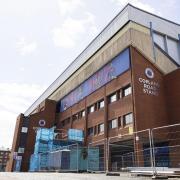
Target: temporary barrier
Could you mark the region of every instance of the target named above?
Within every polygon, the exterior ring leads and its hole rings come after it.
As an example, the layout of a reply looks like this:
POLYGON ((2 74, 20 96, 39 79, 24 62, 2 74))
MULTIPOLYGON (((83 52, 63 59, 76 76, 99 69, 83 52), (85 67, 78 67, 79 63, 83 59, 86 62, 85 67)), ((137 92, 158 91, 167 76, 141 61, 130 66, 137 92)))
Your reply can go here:
POLYGON ((90 172, 105 172, 106 170, 106 164, 107 148, 107 140, 105 139, 91 143, 89 143, 88 148, 88 154, 87 171, 90 172))
MULTIPOLYGON (((44 169, 48 170, 69 171, 76 171, 83 170, 83 160, 81 159, 82 149, 84 148, 79 147, 78 143, 73 145, 70 145, 65 147, 61 147, 59 150, 53 151, 46 153, 41 153, 40 156, 39 170, 44 170, 44 169), (42 157, 43 157, 46 156, 46 160, 42 162, 42 157)), ((85 168, 86 170, 86 167, 85 168)))
POLYGON ((124 171, 133 173, 137 173, 154 175, 165 174, 180 175, 180 124, 175 124, 173 125, 165 126, 153 128, 152 130, 148 129, 139 131, 137 132, 133 132, 133 129, 126 134, 120 134, 117 136, 90 143, 88 144, 88 148, 84 147, 77 140, 75 145, 73 141, 62 141, 56 140, 46 142, 38 139, 37 144, 38 148, 37 153, 31 156, 30 171, 40 171, 44 170, 49 171, 55 170, 62 171, 76 171, 101 172, 119 172, 124 171), (47 143, 40 148, 41 143, 45 142, 47 143), (52 145, 45 146, 50 143, 52 145), (39 150, 44 148, 46 150, 39 150))
POLYGON ((175 124, 171 125, 154 128, 152 130, 152 138, 153 150, 154 170, 154 175, 165 174, 165 173, 170 175, 171 173, 172 175, 176 174, 180 175, 180 124, 175 124))
POLYGON ((108 167, 107 171, 113 172, 128 171, 137 170, 140 168, 144 167, 148 168, 152 170, 153 161, 152 160, 152 153, 151 140, 150 129, 149 129, 141 131, 135 132, 131 131, 133 132, 130 133, 117 136, 113 137, 110 137, 108 141, 108 167))

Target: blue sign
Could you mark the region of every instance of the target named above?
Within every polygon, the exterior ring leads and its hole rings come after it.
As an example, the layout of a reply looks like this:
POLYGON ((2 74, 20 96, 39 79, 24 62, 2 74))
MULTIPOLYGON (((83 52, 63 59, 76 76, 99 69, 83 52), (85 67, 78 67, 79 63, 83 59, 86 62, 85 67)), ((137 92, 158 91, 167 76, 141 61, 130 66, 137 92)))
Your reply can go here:
POLYGON ((60 110, 61 112, 65 110, 81 100, 85 97, 87 96, 107 83, 130 68, 130 61, 129 52, 129 48, 122 52, 117 56, 109 63, 102 68, 93 75, 90 78, 83 82, 80 86, 75 89, 61 100, 60 106, 60 110))

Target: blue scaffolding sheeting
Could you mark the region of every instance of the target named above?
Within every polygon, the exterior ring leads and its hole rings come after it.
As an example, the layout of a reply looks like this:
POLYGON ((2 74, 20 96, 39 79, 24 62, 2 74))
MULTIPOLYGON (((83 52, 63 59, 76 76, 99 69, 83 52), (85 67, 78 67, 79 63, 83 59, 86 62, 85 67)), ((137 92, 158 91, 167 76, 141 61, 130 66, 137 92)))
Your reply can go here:
MULTIPOLYGON (((78 162, 76 161, 78 160, 74 158, 80 157, 79 158, 81 157, 81 151, 77 147, 82 145, 83 139, 84 141, 83 135, 83 131, 74 129, 70 129, 68 132, 68 140, 58 140, 54 139, 55 135, 54 130, 54 128, 49 129, 45 128, 38 128, 36 136, 36 140, 34 148, 34 153, 31 157, 30 162, 30 168, 29 170, 33 172, 33 171, 46 170, 50 167, 52 160, 58 163, 61 159, 61 164, 58 168, 63 169, 61 168, 71 169, 69 168, 77 169, 77 166, 81 166, 83 167, 84 166, 76 163, 73 165, 74 161, 78 162), (65 149, 69 146, 74 145, 75 143, 76 148, 74 149, 72 148, 71 152, 64 152, 64 148, 65 149), (55 152, 56 151, 60 152, 61 156, 57 156, 55 152)), ((84 162, 85 165, 88 162, 84 162)), ((53 167, 56 168, 57 168, 57 167, 53 167)))
POLYGON ((79 141, 80 142, 84 141, 84 135, 82 130, 74 129, 69 129, 68 132, 68 140, 79 141))
POLYGON ((54 138, 54 127, 49 129, 47 128, 38 128, 36 136, 36 142, 40 140, 48 141, 52 141, 54 138))
POLYGON ((39 158, 39 154, 32 154, 30 160, 30 166, 29 171, 34 172, 39 170, 39 163, 40 159, 39 158))

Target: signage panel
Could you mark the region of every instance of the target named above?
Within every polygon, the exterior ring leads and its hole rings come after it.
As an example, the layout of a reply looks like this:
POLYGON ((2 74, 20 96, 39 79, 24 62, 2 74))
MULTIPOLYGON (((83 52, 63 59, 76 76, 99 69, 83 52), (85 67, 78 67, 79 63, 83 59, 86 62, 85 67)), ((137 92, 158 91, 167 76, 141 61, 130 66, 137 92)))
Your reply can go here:
POLYGON ((107 83, 130 68, 130 63, 129 48, 122 52, 117 56, 109 63, 102 68, 93 75, 78 87, 75 89, 61 100, 60 106, 60 110, 61 112, 65 110, 76 103, 83 99, 83 98, 87 96, 107 83))

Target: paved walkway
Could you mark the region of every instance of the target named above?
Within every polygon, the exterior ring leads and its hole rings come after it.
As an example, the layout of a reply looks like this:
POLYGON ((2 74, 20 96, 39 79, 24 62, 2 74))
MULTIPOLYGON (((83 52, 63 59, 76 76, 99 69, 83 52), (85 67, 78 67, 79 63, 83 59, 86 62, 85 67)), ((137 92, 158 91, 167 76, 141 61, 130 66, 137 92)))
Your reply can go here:
POLYGON ((4 172, 6 173, 0 173, 0 180, 132 180, 130 179, 137 180, 149 180, 152 178, 136 177, 131 177, 130 175, 114 176, 107 176, 104 174, 85 174, 67 173, 8 173, 4 172))

